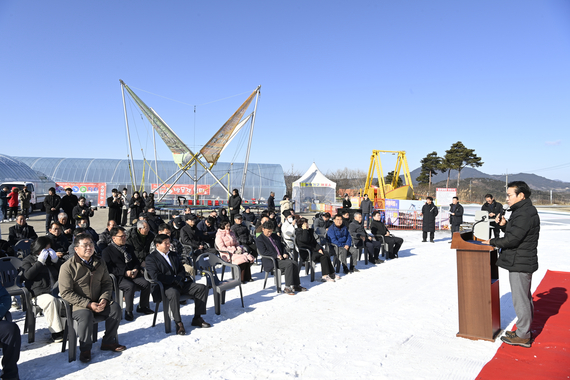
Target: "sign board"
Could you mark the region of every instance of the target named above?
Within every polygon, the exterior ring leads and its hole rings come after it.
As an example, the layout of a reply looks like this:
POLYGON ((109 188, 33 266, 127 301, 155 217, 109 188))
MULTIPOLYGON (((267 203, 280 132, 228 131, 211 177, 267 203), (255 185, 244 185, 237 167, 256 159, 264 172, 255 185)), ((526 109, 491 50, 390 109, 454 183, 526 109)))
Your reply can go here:
POLYGON ((96 206, 106 206, 106 183, 98 183, 76 182, 56 182, 56 193, 62 197, 66 195, 65 190, 68 187, 72 189, 73 193, 79 197, 83 196, 87 199, 98 205, 96 206))
MULTIPOLYGON (((194 185, 189 184, 187 185, 174 185, 167 194, 169 195, 194 195, 194 185)), ((210 185, 197 185, 197 189, 198 193, 197 195, 210 195, 210 185)), ((167 189, 172 185, 166 184, 159 189, 158 193, 164 194, 167 189)), ((157 184, 151 184, 151 191, 154 192, 157 190, 158 186, 157 184)))
POLYGON ((436 205, 441 206, 450 206, 448 205, 452 203, 452 198, 456 196, 457 192, 457 188, 436 188, 436 199, 435 201, 436 205))

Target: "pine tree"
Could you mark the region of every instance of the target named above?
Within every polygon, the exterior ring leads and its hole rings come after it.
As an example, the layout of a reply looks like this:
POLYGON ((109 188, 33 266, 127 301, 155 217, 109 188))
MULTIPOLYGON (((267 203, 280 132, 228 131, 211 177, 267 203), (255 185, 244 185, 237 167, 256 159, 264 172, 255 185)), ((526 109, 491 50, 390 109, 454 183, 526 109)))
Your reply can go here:
POLYGON ((449 182, 451 170, 457 170, 458 174, 457 179, 457 187, 459 187, 460 175, 461 170, 467 166, 476 167, 482 166, 481 158, 474 153, 474 149, 467 149, 460 140, 452 145, 450 149, 446 151, 446 154, 443 158, 441 168, 442 169, 448 172, 446 187, 449 187, 449 182))
MULTIPOLYGON (((391 184, 394 176, 394 171, 390 171, 385 177, 385 183, 387 184, 391 184)), ((395 187, 400 187, 403 185, 403 181, 401 177, 402 176, 398 177, 397 186, 395 187)))
POLYGON ((438 173, 438 171, 444 172, 439 168, 441 168, 442 158, 437 155, 437 152, 434 151, 421 160, 421 171, 420 175, 416 179, 419 184, 428 184, 428 195, 430 191, 432 176, 438 173))

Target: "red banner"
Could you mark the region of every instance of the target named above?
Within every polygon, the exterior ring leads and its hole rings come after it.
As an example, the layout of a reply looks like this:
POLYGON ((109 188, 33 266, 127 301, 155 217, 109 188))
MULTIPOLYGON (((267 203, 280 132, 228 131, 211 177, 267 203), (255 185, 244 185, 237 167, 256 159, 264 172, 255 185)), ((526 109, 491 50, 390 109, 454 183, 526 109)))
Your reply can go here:
MULTIPOLYGON (((167 194, 182 195, 194 195, 194 185, 174 185, 167 194)), ((198 195, 210 195, 210 185, 197 185, 198 195)), ((171 184, 165 184, 159 189, 158 193, 164 194, 171 184)), ((156 184, 151 184, 151 189, 154 193, 159 186, 156 184)))
POLYGON ((106 183, 95 183, 73 182, 57 182, 56 185, 56 193, 61 196, 66 195, 64 190, 68 187, 72 189, 73 193, 79 197, 82 196, 97 204, 97 206, 106 206, 106 183))

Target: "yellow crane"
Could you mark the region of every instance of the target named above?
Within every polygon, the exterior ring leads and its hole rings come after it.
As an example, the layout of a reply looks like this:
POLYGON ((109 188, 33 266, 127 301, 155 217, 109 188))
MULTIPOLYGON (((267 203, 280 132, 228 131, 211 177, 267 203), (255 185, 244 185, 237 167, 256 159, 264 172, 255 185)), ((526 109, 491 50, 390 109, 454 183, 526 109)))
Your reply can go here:
POLYGON ((406 157, 405 151, 395 151, 373 150, 365 186, 364 190, 361 195, 367 194, 372 201, 379 199, 414 199, 413 187, 406 157), (391 183, 386 185, 380 157, 382 153, 397 155, 396 165, 391 183), (404 186, 398 187, 398 180, 402 169, 405 181, 404 186), (375 174, 378 178, 379 184, 378 189, 372 185, 375 174))

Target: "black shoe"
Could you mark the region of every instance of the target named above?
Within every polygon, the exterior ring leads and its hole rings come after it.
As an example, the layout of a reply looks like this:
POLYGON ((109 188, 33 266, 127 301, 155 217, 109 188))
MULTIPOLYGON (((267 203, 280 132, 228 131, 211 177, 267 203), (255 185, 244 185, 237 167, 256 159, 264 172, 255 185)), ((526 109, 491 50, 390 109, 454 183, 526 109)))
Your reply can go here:
POLYGON ((308 291, 308 289, 299 285, 298 286, 294 286, 295 291, 300 292, 304 292, 308 291))
POLYGON ((348 274, 349 272, 349 270, 347 266, 345 265, 343 265, 343 270, 344 274, 348 274))
POLYGON ((185 335, 186 333, 184 326, 182 322, 176 322, 176 334, 179 335, 185 335))
POLYGON ((56 333, 52 333, 51 336, 52 340, 56 343, 61 343, 63 340, 63 331, 56 333))
POLYGON ((434 243, 434 240, 430 240, 431 243, 434 243))
POLYGON ((152 310, 148 307, 142 307, 139 305, 136 310, 137 313, 148 315, 154 314, 154 311, 152 310))
POLYGON ((427 242, 427 240, 422 240, 422 242, 427 242))
POLYGON ((129 321, 133 321, 134 320, 134 316, 132 312, 125 311, 125 320, 129 321))
POLYGON ((87 363, 91 361, 91 351, 89 350, 85 351, 82 351, 79 356, 79 360, 84 363, 87 363))
POLYGON ((207 328, 211 327, 211 325, 203 320, 202 317, 196 317, 192 320, 191 325, 193 326, 201 328, 207 328))
POLYGON ((350 273, 359 272, 360 272, 357 268, 353 267, 350 268, 350 273))

